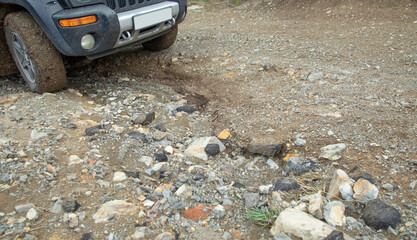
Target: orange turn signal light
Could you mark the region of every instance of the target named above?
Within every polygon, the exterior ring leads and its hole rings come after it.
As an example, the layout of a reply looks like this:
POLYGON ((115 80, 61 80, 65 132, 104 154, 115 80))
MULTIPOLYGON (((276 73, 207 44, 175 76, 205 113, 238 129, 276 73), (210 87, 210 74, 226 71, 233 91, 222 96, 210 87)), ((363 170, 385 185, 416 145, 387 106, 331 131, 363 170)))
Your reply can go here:
POLYGON ((68 19, 63 19, 59 20, 59 22, 60 26, 65 27, 74 27, 78 26, 85 25, 97 22, 97 17, 94 15, 90 15, 92 16, 87 16, 78 18, 68 19))

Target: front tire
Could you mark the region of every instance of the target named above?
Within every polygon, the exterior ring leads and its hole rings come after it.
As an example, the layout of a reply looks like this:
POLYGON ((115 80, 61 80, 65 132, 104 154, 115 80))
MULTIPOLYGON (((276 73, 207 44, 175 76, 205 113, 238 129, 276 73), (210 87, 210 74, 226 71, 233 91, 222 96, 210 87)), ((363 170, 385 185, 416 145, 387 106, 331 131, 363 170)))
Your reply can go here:
POLYGON ((6 76, 14 74, 18 74, 19 72, 13 59, 11 55, 5 38, 3 26, 0 26, 0 76, 6 76))
POLYGON ((170 31, 161 36, 151 40, 142 44, 145 49, 152 51, 160 51, 168 48, 173 45, 176 39, 178 32, 178 25, 176 25, 172 27, 170 31))
POLYGON ((47 92, 55 92, 60 90, 66 86, 66 72, 61 55, 53 45, 43 31, 29 13, 25 12, 14 12, 7 15, 5 19, 5 30, 7 42, 14 60, 22 76, 28 85, 31 91, 42 93, 47 92))

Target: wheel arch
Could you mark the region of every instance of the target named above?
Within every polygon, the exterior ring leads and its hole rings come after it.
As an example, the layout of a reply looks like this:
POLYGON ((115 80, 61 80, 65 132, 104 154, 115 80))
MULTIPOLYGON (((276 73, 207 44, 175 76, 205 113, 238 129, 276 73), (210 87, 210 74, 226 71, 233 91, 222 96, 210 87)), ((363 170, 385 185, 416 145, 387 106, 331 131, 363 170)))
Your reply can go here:
POLYGON ((29 13, 34 19, 53 44, 57 50, 63 54, 67 53, 69 49, 65 46, 59 43, 64 41, 61 36, 61 35, 56 28, 56 26, 52 19, 52 15, 64 9, 57 1, 43 0, 0 0, 0 9, 6 9, 3 17, 0 11, 0 19, 2 23, 5 17, 8 13, 20 11, 25 11, 29 13))

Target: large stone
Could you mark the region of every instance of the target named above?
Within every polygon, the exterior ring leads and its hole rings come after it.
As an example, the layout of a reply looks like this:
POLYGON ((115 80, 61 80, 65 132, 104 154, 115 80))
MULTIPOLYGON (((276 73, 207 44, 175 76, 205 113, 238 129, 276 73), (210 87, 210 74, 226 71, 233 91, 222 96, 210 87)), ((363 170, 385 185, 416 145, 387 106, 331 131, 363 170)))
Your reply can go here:
POLYGON ((346 222, 345 215, 344 217, 345 208, 344 204, 340 201, 332 201, 325 205, 324 210, 324 218, 328 224, 332 225, 333 226, 343 226, 346 222))
POLYGON ((63 205, 64 202, 61 200, 57 200, 52 207, 51 206, 50 212, 56 214, 60 214, 64 212, 63 205))
POLYGON ((34 220, 38 219, 39 215, 39 214, 36 210, 35 208, 31 208, 27 213, 26 218, 31 221, 34 220))
POLYGON ((77 201, 67 201, 63 202, 62 206, 66 212, 74 212, 78 210, 81 206, 77 201))
POLYGON ((26 212, 35 207, 32 203, 28 203, 26 204, 22 204, 15 206, 15 211, 18 213, 26 212))
POLYGON ((72 155, 70 156, 69 157, 69 165, 78 164, 83 162, 83 160, 76 155, 72 155))
POLYGON ((78 226, 79 222, 79 220, 77 214, 73 213, 68 213, 70 214, 67 214, 68 221, 68 225, 70 228, 74 228, 78 226))
POLYGON ((362 178, 360 178, 355 184, 353 188, 354 192, 353 198, 361 202, 368 202, 377 199, 378 195, 379 192, 377 187, 369 182, 369 181, 362 178))
POLYGON ((216 154, 220 153, 220 146, 217 144, 209 144, 205 147, 205 151, 208 155, 213 156, 217 155, 216 154))
POLYGON ((335 161, 340 159, 341 157, 341 153, 345 148, 346 150, 346 145, 342 143, 338 144, 335 144, 326 146, 321 148, 321 155, 318 157, 321 159, 325 159, 335 161))
POLYGON ((139 160, 139 162, 141 162, 145 164, 145 165, 149 167, 150 166, 151 166, 154 161, 153 158, 146 156, 142 156, 139 160))
POLYGON ((191 197, 192 195, 192 188, 191 186, 187 184, 183 184, 175 193, 176 196, 180 197, 185 199, 191 197))
POLYGON ((177 107, 176 110, 178 112, 185 112, 189 114, 191 114, 197 110, 195 107, 191 106, 179 106, 181 107, 177 107))
POLYGON ((88 136, 92 136, 98 133, 99 133, 99 131, 104 127, 101 125, 95 125, 97 126, 90 127, 86 129, 85 130, 86 135, 88 136))
POLYGON ((138 132, 139 131, 133 131, 129 133, 128 132, 128 136, 134 139, 142 141, 143 143, 147 143, 150 141, 146 138, 146 134, 138 132))
POLYGON ((198 222, 198 221, 207 219, 207 213, 211 211, 214 207, 206 206, 200 206, 184 211, 182 215, 184 218, 198 222))
POLYGON ((372 201, 367 204, 368 205, 364 208, 362 217, 367 225, 372 227, 377 230, 382 229, 386 229, 389 227, 395 228, 401 221, 401 214, 394 208, 386 204, 376 201, 372 201))
POLYGON ((224 151, 226 149, 223 143, 216 137, 202 137, 193 142, 185 151, 183 155, 199 158, 203 160, 208 160, 208 156, 205 150, 208 144, 216 144, 219 146, 220 152, 224 151))
POLYGON ((127 179, 127 175, 123 172, 115 172, 113 177, 113 181, 117 182, 126 180, 127 179))
POLYGON ((322 193, 320 190, 319 192, 313 195, 311 195, 309 202, 308 211, 311 215, 318 219, 323 219, 323 200, 322 193))
POLYGON ((93 216, 93 220, 94 219, 96 223, 109 221, 108 220, 109 216, 113 214, 116 215, 130 215, 137 214, 139 210, 138 206, 134 204, 121 200, 114 200, 104 203, 100 208, 93 216))
POLYGON ((299 185, 295 180, 293 180, 285 178, 281 178, 276 181, 278 182, 276 182, 273 190, 276 191, 283 191, 287 192, 287 191, 299 189, 300 186, 299 185))
POLYGON ((309 160, 304 160, 304 158, 300 157, 290 157, 288 160, 285 168, 287 173, 292 173, 297 176, 301 175, 305 173, 313 170, 317 167, 317 163, 313 161, 309 160))
POLYGON ((269 156, 271 157, 276 155, 281 152, 283 145, 281 144, 260 145, 255 144, 250 144, 247 146, 247 150, 249 153, 256 154, 260 154, 265 156, 269 156))
POLYGON ((295 209, 287 208, 279 214, 278 218, 275 221, 270 231, 273 236, 275 236, 281 233, 291 234, 292 235, 303 239, 304 240, 319 240, 323 239, 329 235, 335 229, 331 226, 323 222, 304 212, 295 209))
POLYGON ((338 199, 341 197, 341 193, 339 187, 343 184, 349 184, 351 183, 351 179, 350 178, 343 170, 339 169, 335 171, 331 180, 329 189, 327 194, 327 198, 331 200, 332 199, 338 199))

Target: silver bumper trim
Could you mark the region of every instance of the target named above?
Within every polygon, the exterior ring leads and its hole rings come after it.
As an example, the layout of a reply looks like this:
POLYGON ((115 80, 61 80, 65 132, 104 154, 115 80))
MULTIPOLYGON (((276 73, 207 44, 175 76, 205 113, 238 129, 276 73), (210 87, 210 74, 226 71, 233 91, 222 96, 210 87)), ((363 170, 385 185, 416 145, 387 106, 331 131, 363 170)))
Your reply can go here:
POLYGON ((175 24, 175 20, 178 16, 179 12, 179 4, 176 2, 167 1, 165 2, 149 6, 133 10, 117 14, 118 15, 120 26, 119 40, 115 44, 114 48, 117 48, 126 45, 148 38, 150 38, 155 35, 160 35, 161 32, 164 32, 171 28, 175 24), (158 23, 153 26, 143 29, 134 29, 134 23, 133 18, 136 16, 149 13, 167 8, 171 8, 172 12, 172 16, 171 20, 158 23))

